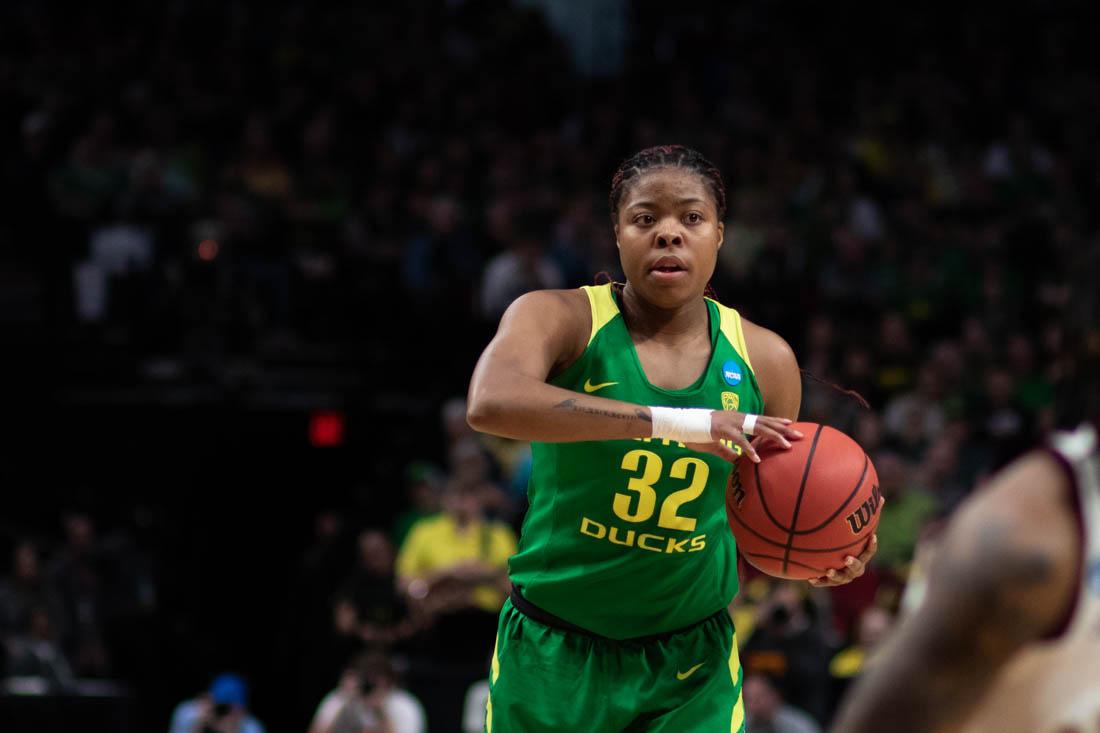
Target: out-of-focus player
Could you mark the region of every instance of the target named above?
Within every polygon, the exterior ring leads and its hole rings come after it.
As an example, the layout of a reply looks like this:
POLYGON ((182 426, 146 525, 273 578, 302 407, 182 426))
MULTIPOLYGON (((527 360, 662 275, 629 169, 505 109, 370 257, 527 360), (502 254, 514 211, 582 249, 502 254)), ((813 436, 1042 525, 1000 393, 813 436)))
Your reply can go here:
MULTIPOLYGON (((1072 292, 1066 348, 1072 355, 1063 365, 1063 397, 1058 406, 1061 422, 1080 426, 1054 435, 1046 446, 1017 460, 964 505, 937 546, 926 594, 849 695, 833 729, 838 733, 951 733, 1093 733, 1100 730, 1100 453, 1097 446, 1100 421, 1100 297, 1094 284, 1083 284, 1072 292)), ((1095 279, 1100 270, 1100 248, 1094 248, 1073 271, 1095 279)))

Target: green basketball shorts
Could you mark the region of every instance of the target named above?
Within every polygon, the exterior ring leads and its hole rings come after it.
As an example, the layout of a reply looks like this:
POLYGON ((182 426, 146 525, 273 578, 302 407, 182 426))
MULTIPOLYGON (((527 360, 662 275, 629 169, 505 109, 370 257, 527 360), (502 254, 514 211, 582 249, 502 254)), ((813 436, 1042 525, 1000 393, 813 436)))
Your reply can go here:
POLYGON ((589 733, 744 733, 744 709, 741 697, 742 676, 733 621, 724 610, 685 630, 639 640, 618 641, 548 626, 522 613, 508 599, 501 613, 490 675, 490 694, 486 708, 486 733, 559 733, 570 731, 589 733))

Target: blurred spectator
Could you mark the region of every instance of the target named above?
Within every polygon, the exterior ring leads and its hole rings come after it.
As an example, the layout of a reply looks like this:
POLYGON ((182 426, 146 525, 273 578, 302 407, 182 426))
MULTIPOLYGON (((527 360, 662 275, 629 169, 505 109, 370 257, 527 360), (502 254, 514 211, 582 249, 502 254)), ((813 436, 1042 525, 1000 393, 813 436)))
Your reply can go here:
POLYGON ((318 512, 313 519, 313 542, 303 553, 298 570, 299 582, 304 586, 300 589, 314 597, 328 598, 334 593, 346 577, 347 563, 345 556, 351 548, 347 537, 348 533, 343 519, 338 512, 326 509, 318 512))
POLYGON ((950 512, 963 500, 970 489, 970 483, 966 481, 960 472, 958 443, 950 434, 942 436, 931 444, 917 470, 914 483, 921 489, 932 494, 936 497, 937 508, 943 512, 950 512))
POLYGON ((110 668, 110 654, 105 644, 106 602, 106 584, 102 566, 103 560, 96 545, 95 525, 91 517, 75 511, 64 516, 66 543, 57 554, 49 573, 50 584, 57 592, 61 614, 59 633, 63 647, 71 660, 77 676, 105 676, 110 668))
POLYGON ((891 452, 879 452, 873 460, 886 503, 882 510, 877 530, 879 548, 874 560, 875 564, 903 575, 912 558, 921 529, 925 523, 936 516, 939 508, 935 494, 914 484, 910 466, 899 454, 891 452))
POLYGON ((887 403, 883 417, 886 429, 890 434, 898 436, 905 434, 912 424, 924 442, 930 441, 942 431, 946 423, 946 415, 941 402, 943 397, 940 377, 934 369, 926 366, 918 372, 916 389, 896 396, 887 403))
POLYGON ((853 437, 869 456, 877 453, 883 442, 883 423, 881 418, 877 413, 870 411, 864 411, 858 416, 853 433, 853 437))
POLYGON ((802 595, 803 589, 792 583, 782 583, 775 586, 769 598, 758 606, 758 620, 752 635, 744 645, 741 653, 742 665, 748 674, 762 674, 773 680, 783 699, 807 712, 817 721, 824 721, 828 710, 828 688, 827 663, 829 651, 819 624, 807 611, 807 601, 802 595))
POLYGON ((423 733, 427 729, 424 709, 415 696, 400 687, 391 661, 382 653, 369 653, 360 657, 343 673, 338 688, 329 693, 320 703, 309 729, 309 733, 423 733))
POLYGON ((60 213, 74 219, 89 220, 106 214, 110 209, 111 198, 122 190, 124 178, 118 149, 115 144, 116 121, 108 114, 101 113, 93 118, 72 146, 68 160, 56 169, 51 181, 51 190, 55 205, 60 213))
POLYGON ((235 674, 224 673, 214 679, 209 690, 196 698, 180 703, 173 712, 169 733, 265 733, 265 727, 249 713, 247 706, 248 691, 245 681, 235 674))
POLYGON ((355 648, 341 643, 333 643, 334 612, 333 602, 355 559, 354 547, 348 536, 344 521, 337 512, 325 509, 314 514, 312 522, 312 541, 300 558, 294 579, 283 603, 285 612, 284 643, 285 663, 294 673, 298 680, 296 717, 304 719, 311 714, 317 698, 328 689, 321 678, 340 668, 355 648))
POLYGON ((877 358, 867 347, 858 343, 847 344, 841 353, 841 376, 839 382, 844 388, 853 390, 861 394, 874 405, 880 402, 882 394, 880 389, 874 380, 874 364, 877 358))
POLYGON ((922 527, 936 515, 938 508, 935 495, 915 483, 911 466, 898 453, 882 451, 875 454, 875 468, 879 475, 879 485, 888 502, 883 507, 876 533, 879 538, 879 549, 875 556, 875 565, 903 575, 910 562, 922 527))
POLYGON ((1036 369, 1035 346, 1025 334, 1017 334, 1010 338, 1006 349, 1008 365, 1017 386, 1015 401, 1026 412, 1033 414, 1052 405, 1054 398, 1053 386, 1047 378, 1036 369))
POLYGON ((888 636, 893 624, 893 619, 890 612, 878 606, 870 606, 862 612, 857 625, 855 643, 838 652, 832 659, 829 666, 829 672, 834 684, 831 697, 832 701, 839 701, 853 679, 863 673, 877 646, 888 636))
POLYGON ((776 685, 765 674, 750 674, 745 679, 743 685, 744 702, 746 713, 746 733, 820 733, 821 727, 805 712, 785 702, 776 685))
POLYGON ((438 468, 427 462, 418 461, 409 464, 405 470, 406 494, 406 509, 394 519, 391 535, 394 547, 401 547, 411 529, 419 520, 435 515, 441 510, 440 497, 444 476, 438 468))
POLYGON ((741 582, 739 591, 728 609, 735 623, 739 648, 743 650, 747 641, 751 639, 759 619, 759 608, 762 603, 768 602, 775 585, 780 581, 764 574, 749 564, 739 554, 738 561, 738 572, 741 582))
POLYGON ((909 387, 914 382, 915 352, 909 324, 899 313, 887 313, 881 319, 878 338, 876 365, 876 383, 883 394, 894 394, 909 387))
POLYGON ((990 367, 985 374, 985 387, 982 399, 978 401, 976 419, 993 454, 994 465, 998 467, 1017 454, 1028 444, 1029 432, 1027 415, 1017 402, 1017 387, 1015 379, 1009 370, 999 367, 990 367))
POLYGON ((36 678, 44 680, 46 692, 59 693, 71 691, 76 681, 69 663, 58 642, 50 615, 45 607, 35 606, 29 609, 26 625, 22 632, 7 638, 5 645, 7 658, 6 676, 10 678, 36 678))
POLYGON ((499 479, 502 468, 493 449, 504 450, 506 462, 512 459, 507 453, 518 441, 502 442, 486 435, 475 432, 468 424, 466 414, 466 401, 464 397, 452 397, 444 402, 440 409, 440 416, 445 442, 445 449, 451 472, 461 471, 465 462, 467 468, 473 469, 474 475, 467 475, 465 479, 477 481, 499 479), (466 463, 472 448, 481 454, 484 465, 475 458, 472 462, 466 463))
MULTIPOLYGON (((358 537, 358 566, 345 581, 340 594, 342 602, 350 603, 354 612, 354 628, 363 641, 369 644, 390 645, 408 636, 412 631, 412 625, 406 611, 403 595, 398 592, 394 568, 394 551, 386 534, 379 530, 364 530, 358 537)), ((347 614, 342 610, 336 616, 342 620, 347 614)))
POLYGON ((562 288, 565 281, 561 270, 555 261, 545 253, 544 240, 552 226, 550 218, 543 215, 528 215, 519 222, 505 251, 492 258, 487 264, 483 276, 481 294, 481 315, 491 322, 497 321, 509 305, 521 295, 532 290, 562 288))
POLYGON ((982 374, 993 361, 994 352, 988 326, 979 318, 969 314, 963 322, 959 341, 965 366, 965 371, 972 379, 982 374))
POLYGON ((733 211, 733 221, 728 224, 725 233, 726 243, 719 251, 719 266, 732 278, 739 281, 751 278, 754 265, 766 242, 769 222, 769 209, 765 191, 742 190, 732 197, 733 211))
POLYGON ((447 485, 443 499, 444 514, 422 520, 415 525, 400 550, 397 561, 398 582, 414 611, 437 621, 439 637, 448 639, 448 648, 438 652, 459 659, 481 658, 495 636, 497 617, 507 591, 507 560, 517 549, 516 538, 510 527, 484 519, 481 493, 475 488, 452 480, 447 485))
POLYGON ((463 219, 464 212, 460 203, 448 196, 438 196, 426 204, 424 214, 426 231, 411 238, 405 246, 403 264, 404 285, 412 296, 451 306, 456 303, 468 304, 472 286, 481 268, 482 257, 463 219))
POLYGON ((527 443, 476 433, 470 427, 466 418, 466 399, 457 397, 446 401, 441 410, 442 421, 447 443, 448 465, 452 479, 469 487, 480 494, 483 508, 488 517, 511 523, 516 519, 522 505, 517 495, 504 490, 501 485, 520 468, 520 462, 526 453, 527 443))
POLYGON ((856 309, 858 304, 879 299, 881 294, 875 281, 871 260, 871 249, 869 241, 847 227, 839 226, 832 233, 832 238, 836 256, 829 261, 819 274, 819 286, 823 295, 831 301, 834 308, 846 311, 856 309))
POLYGON ((449 464, 452 476, 452 480, 468 487, 479 494, 484 512, 489 517, 509 523, 515 518, 518 511, 518 504, 513 497, 490 478, 491 463, 483 444, 475 438, 471 437, 452 443, 449 455, 449 464))
POLYGON ((465 397, 452 397, 444 402, 440 408, 440 420, 446 442, 448 447, 466 438, 477 436, 476 432, 469 426, 466 415, 467 407, 465 397))
MULTIPOLYGON (((549 253, 564 277, 564 287, 575 287, 592 283, 596 273, 605 268, 598 268, 595 263, 599 253, 592 251, 599 248, 599 243, 606 242, 607 238, 604 233, 602 217, 596 206, 603 203, 600 196, 591 191, 582 191, 573 196, 566 207, 555 229, 553 243, 549 253)), ((619 268, 616 257, 615 269, 619 268)))
POLYGON ((27 541, 17 543, 13 551, 12 571, 10 576, 0 579, 0 642, 8 637, 22 632, 30 626, 32 609, 49 609, 52 620, 51 626, 56 633, 58 612, 55 599, 47 586, 41 570, 41 562, 36 544, 27 541))
MULTIPOLYGON (((934 369, 941 381, 945 394, 953 396, 957 399, 963 398, 963 391, 967 388, 966 379, 966 366, 960 345, 957 341, 948 340, 937 343, 931 350, 931 358, 927 368, 934 369)), ((959 412, 959 407, 955 407, 955 417, 959 412)))

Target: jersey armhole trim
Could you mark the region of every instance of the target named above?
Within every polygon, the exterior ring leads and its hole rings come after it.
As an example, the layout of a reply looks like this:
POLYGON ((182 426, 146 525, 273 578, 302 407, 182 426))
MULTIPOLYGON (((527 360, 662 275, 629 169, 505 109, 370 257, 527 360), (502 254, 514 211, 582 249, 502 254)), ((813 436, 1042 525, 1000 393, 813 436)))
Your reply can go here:
POLYGON ((582 286, 582 290, 587 294, 591 311, 591 328, 586 347, 591 344, 600 330, 618 314, 618 308, 611 293, 611 284, 599 286, 582 286))
POLYGON ((750 359, 746 342, 744 336, 742 320, 738 311, 708 298, 717 306, 720 314, 720 330, 751 372, 755 373, 750 359))
POLYGON ((1069 497, 1079 542, 1074 587, 1069 607, 1065 610, 1062 617, 1040 640, 1046 642, 1055 641, 1064 636, 1072 627, 1081 603, 1081 595, 1087 550, 1086 544, 1087 540, 1083 506, 1075 470, 1069 459, 1050 445, 1042 447, 1041 452, 1053 460, 1059 467, 1067 480, 1069 491, 1069 497))

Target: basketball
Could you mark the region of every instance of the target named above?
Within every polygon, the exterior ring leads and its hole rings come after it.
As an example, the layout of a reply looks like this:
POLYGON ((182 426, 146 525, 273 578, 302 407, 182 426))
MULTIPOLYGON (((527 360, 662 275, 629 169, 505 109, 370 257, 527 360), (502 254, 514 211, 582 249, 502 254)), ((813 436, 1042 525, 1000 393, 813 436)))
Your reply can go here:
POLYGON ((829 568, 841 568, 847 555, 858 555, 876 529, 882 496, 874 466, 862 448, 846 434, 831 427, 810 423, 793 424, 805 437, 786 449, 770 443, 758 451, 761 463, 741 460, 732 472, 726 494, 727 517, 740 552, 751 565, 772 576, 790 579, 806 579, 823 576, 829 568))

